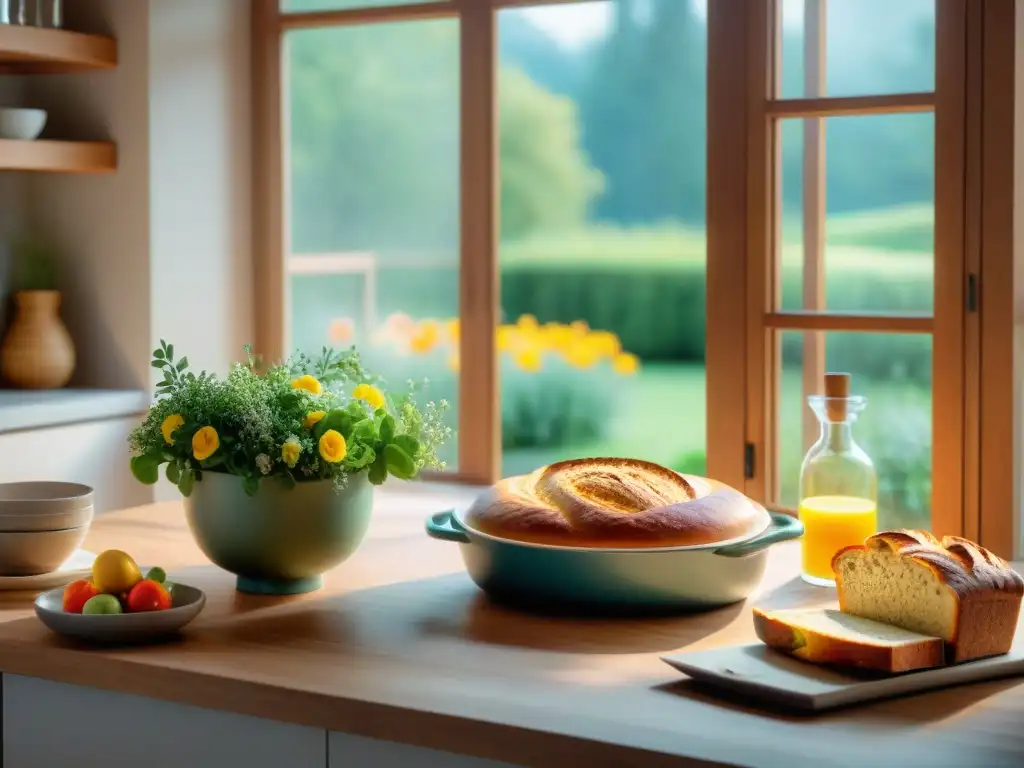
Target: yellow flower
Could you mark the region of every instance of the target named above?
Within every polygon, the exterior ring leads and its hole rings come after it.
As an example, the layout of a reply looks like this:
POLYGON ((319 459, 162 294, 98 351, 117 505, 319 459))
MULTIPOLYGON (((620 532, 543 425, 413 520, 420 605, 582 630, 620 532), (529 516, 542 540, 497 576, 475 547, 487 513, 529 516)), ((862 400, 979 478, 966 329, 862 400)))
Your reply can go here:
POLYGON ((496 346, 498 351, 507 351, 512 347, 516 332, 515 326, 507 325, 502 325, 498 327, 496 335, 496 346))
POLYGON ((616 373, 624 375, 631 375, 636 373, 639 367, 639 361, 636 355, 629 353, 617 354, 613 361, 613 368, 616 373))
POLYGON ((460 359, 458 353, 454 353, 448 356, 447 365, 450 371, 457 373, 460 371, 460 359))
POLYGON ((219 449, 219 437, 217 431, 211 426, 204 426, 193 435, 192 442, 193 455, 197 460, 202 461, 213 455, 219 449))
POLYGON ((457 318, 448 321, 446 325, 447 334, 451 342, 456 343, 459 341, 460 335, 460 322, 457 318))
POLYGON ((291 383, 292 389, 299 389, 307 391, 314 395, 320 395, 322 392, 322 387, 319 381, 314 377, 307 374, 294 379, 291 383))
POLYGON ((514 356, 515 363, 523 370, 530 373, 534 373, 540 371, 542 367, 542 357, 540 351, 534 348, 528 348, 520 351, 514 356))
POLYGON ((545 325, 545 338, 548 344, 553 348, 558 349, 563 348, 572 342, 573 334, 572 329, 568 326, 555 323, 550 323, 545 325))
POLYGON ((318 411, 313 411, 307 414, 302 423, 304 429, 310 429, 327 415, 324 411, 316 410, 318 411))
POLYGON ((517 324, 520 328, 528 330, 533 330, 538 328, 538 322, 535 316, 531 314, 523 314, 518 319, 517 324))
POLYGON ((301 452, 301 445, 297 442, 293 440, 289 440, 282 445, 281 454, 282 458, 288 467, 291 468, 295 466, 301 452))
POLYGON ((620 341, 616 335, 608 331, 599 330, 591 332, 587 339, 600 354, 615 357, 622 351, 620 341))
POLYGON ((345 439, 340 433, 332 429, 324 432, 319 441, 319 452, 322 458, 329 463, 339 463, 345 458, 347 451, 347 447, 345 439))
POLYGON ((413 334, 409 341, 410 350, 418 354, 424 354, 431 351, 435 347, 439 341, 440 334, 438 324, 432 320, 427 320, 422 322, 418 329, 413 334))
POLYGON ((570 347, 564 353, 566 361, 574 368, 583 369, 592 367, 598 361, 598 355, 590 344, 581 343, 570 347))
POLYGON ((365 383, 356 386, 352 393, 353 398, 364 400, 375 410, 381 408, 385 402, 384 396, 380 390, 373 386, 365 383))
POLYGON ((169 445, 173 444, 173 433, 184 424, 184 418, 178 413, 167 416, 162 422, 161 429, 165 442, 169 445))

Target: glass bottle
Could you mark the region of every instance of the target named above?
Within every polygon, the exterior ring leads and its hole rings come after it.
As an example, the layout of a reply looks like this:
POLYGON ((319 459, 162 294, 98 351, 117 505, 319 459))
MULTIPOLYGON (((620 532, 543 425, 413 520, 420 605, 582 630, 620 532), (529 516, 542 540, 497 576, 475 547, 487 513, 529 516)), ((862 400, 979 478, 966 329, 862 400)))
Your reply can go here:
POLYGON ((40 27, 61 28, 63 24, 62 4, 62 0, 35 0, 35 15, 34 26, 40 27))
POLYGON ((821 428, 818 440, 808 451, 801 464, 799 515, 805 528, 801 543, 802 553, 801 577, 807 582, 822 586, 835 585, 830 562, 834 554, 844 547, 860 543, 877 531, 877 474, 871 459, 854 440, 852 426, 866 405, 865 397, 849 395, 850 375, 845 373, 828 373, 825 378, 825 395, 813 395, 808 398, 808 404, 819 419, 821 428))

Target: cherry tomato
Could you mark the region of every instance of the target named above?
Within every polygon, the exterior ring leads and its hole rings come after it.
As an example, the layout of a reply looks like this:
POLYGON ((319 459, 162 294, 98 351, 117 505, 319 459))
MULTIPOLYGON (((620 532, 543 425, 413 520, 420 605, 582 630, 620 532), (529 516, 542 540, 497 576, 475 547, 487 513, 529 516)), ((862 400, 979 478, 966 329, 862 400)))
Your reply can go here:
POLYGON ((151 580, 143 580, 134 586, 127 595, 127 606, 129 612, 143 612, 163 610, 171 608, 172 604, 171 596, 165 587, 157 581, 151 580))
POLYGON ((63 610, 68 613, 76 613, 81 614, 85 603, 90 599, 100 593, 96 586, 88 579, 82 579, 72 582, 66 586, 63 594, 62 603, 63 610))

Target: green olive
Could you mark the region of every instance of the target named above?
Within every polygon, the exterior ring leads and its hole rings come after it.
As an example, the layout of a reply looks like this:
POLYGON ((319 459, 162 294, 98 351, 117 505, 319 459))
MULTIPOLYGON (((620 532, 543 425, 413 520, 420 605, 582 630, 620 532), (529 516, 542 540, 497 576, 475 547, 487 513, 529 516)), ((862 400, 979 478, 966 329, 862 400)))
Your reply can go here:
POLYGON ((151 580, 162 584, 167 580, 167 575, 164 569, 160 567, 153 567, 148 572, 145 577, 147 580, 151 580))

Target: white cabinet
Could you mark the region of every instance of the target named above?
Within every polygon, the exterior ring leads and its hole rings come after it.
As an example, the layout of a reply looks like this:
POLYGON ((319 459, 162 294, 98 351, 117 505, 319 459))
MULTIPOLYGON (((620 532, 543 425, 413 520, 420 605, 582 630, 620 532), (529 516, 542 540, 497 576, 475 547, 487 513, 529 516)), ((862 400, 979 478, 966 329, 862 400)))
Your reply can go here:
POLYGON ((143 766, 147 768, 223 768, 228 765, 249 768, 323 768, 327 763, 327 740, 323 730, 127 695, 14 675, 2 676, 3 743, 3 768, 53 768, 57 766, 143 766))
POLYGON ((341 733, 331 732, 329 736, 329 757, 328 768, 518 768, 511 764, 373 739, 341 733))
POLYGON ((141 697, 5 673, 2 678, 2 767, 25 768, 140 766, 147 768, 224 768, 232 765, 248 768, 382 768, 518 768, 512 764, 351 735, 141 697))

